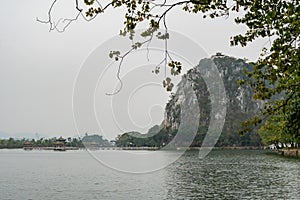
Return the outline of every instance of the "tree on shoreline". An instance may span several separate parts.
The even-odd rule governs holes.
[[[53,147],[55,142],[57,141],[57,137],[47,138],[32,139],[24,138],[20,139],[12,138],[12,137],[8,139],[0,139],[0,149],[3,148],[23,148],[25,142],[30,142],[30,144],[34,147]],[[81,138],[79,137],[68,137],[66,142],[66,146],[70,147],[74,147],[85,148],[87,144],[94,142],[96,142],[99,146],[100,147],[106,147],[113,146],[111,142],[106,139],[101,135],[96,134],[90,135],[87,134]]]
[[[179,7],[185,12],[202,14],[203,18],[209,17],[214,18],[224,16],[228,16],[233,12],[242,12],[245,14],[241,17],[236,17],[235,22],[247,26],[246,32],[232,37],[230,43],[233,46],[239,45],[243,47],[259,38],[267,38],[269,41],[269,48],[263,48],[259,58],[256,62],[250,63],[255,66],[253,71],[246,72],[250,81],[241,81],[241,84],[247,84],[251,86],[255,93],[253,97],[255,99],[264,101],[265,105],[260,114],[250,120],[243,123],[245,128],[240,132],[243,134],[259,124],[264,124],[261,131],[268,130],[272,130],[274,126],[268,126],[268,124],[275,124],[282,127],[280,130],[273,133],[282,135],[286,134],[293,137],[295,141],[300,141],[300,110],[299,106],[300,98],[300,64],[299,60],[300,56],[299,44],[300,40],[300,5],[298,0],[272,0],[268,1],[246,0],[234,0],[230,1],[222,0],[201,0],[173,1],[163,0],[159,1],[153,0],[110,0],[107,4],[103,5],[97,0],[75,0],[75,8],[78,14],[72,19],[61,19],[57,22],[53,22],[52,13],[57,0],[54,0],[51,5],[48,11],[48,19],[44,21],[38,19],[38,21],[50,25],[49,31],[55,30],[59,32],[64,32],[68,26],[79,18],[80,16],[87,21],[93,20],[95,17],[111,8],[124,8],[125,12],[123,29],[120,31],[120,35],[126,36],[134,42],[131,48],[128,52],[111,51],[109,56],[120,63],[119,68],[122,66],[123,59],[132,51],[150,43],[153,37],[157,37],[165,42],[165,55],[164,59],[153,71],[158,74],[161,66],[166,69],[170,70],[172,75],[176,75],[180,74],[182,66],[180,61],[176,61],[172,59],[168,52],[167,46],[169,35],[166,17],[174,8]],[[134,41],[134,30],[146,23],[147,27],[141,35],[146,40],[138,42]],[[170,77],[165,77],[164,86],[169,91],[173,90]],[[163,28],[164,32],[158,32],[159,28]],[[276,98],[279,94],[280,98]]]
[[[28,139],[24,138],[20,139],[11,138],[7,139],[0,139],[0,149],[6,148],[11,149],[19,148],[23,148],[24,144],[28,141],[34,147],[52,147],[56,141],[56,137],[52,137],[54,138],[41,138],[37,140],[33,139]],[[84,147],[81,140],[78,138],[72,138],[67,142],[67,146],[74,147]]]

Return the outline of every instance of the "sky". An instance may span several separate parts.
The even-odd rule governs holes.
[[[170,95],[161,86],[163,74],[156,76],[150,72],[161,60],[162,45],[153,42],[155,48],[150,51],[150,57],[148,61],[146,51],[141,51],[129,56],[124,63],[124,69],[121,73],[124,83],[123,88],[119,94],[111,96],[105,94],[115,92],[120,85],[116,77],[117,67],[116,63],[109,64],[108,51],[114,49],[126,49],[130,43],[126,39],[117,37],[119,30],[123,28],[123,10],[111,9],[89,22],[80,19],[72,23],[64,33],[50,32],[47,25],[37,22],[35,18],[46,19],[51,0],[44,1],[32,0],[23,1],[12,0],[1,3],[0,22],[0,103],[0,138],[15,137],[52,137],[67,136],[76,137],[85,133],[99,133],[111,140],[123,132],[136,130],[144,133],[152,126],[161,122],[164,114],[164,107]],[[170,40],[170,48],[174,53],[174,57],[189,57],[184,71],[196,65],[202,58],[209,57],[217,52],[221,52],[226,55],[253,60],[257,59],[261,48],[265,45],[265,41],[259,40],[245,48],[237,47],[230,47],[229,40],[232,35],[245,32],[245,26],[233,24],[233,14],[227,19],[223,18],[212,20],[204,19],[199,15],[185,13],[176,8],[167,15],[168,28],[176,35]],[[55,8],[54,18],[74,16],[73,4],[67,4],[73,1],[61,1]],[[177,82],[181,79],[175,78]]]

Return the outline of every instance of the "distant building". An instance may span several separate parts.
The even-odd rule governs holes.
[[[26,150],[33,150],[33,145],[28,141],[26,141],[23,146],[23,149]]]
[[[217,52],[216,55],[217,56],[224,56],[221,52]]]
[[[65,151],[66,149],[66,139],[65,139],[61,137],[59,138],[58,138],[54,144],[54,151]]]

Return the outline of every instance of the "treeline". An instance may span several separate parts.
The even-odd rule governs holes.
[[[55,137],[51,138],[30,139],[22,138],[24,139],[17,139],[10,137],[12,138],[6,139],[0,139],[0,149],[6,148],[10,149],[15,148],[23,148],[25,143],[26,143],[30,142],[30,146],[38,148],[39,147],[53,147],[58,138]],[[89,135],[86,133],[84,137],[80,138],[81,137],[76,137],[72,138],[72,137],[65,138],[67,142],[64,144],[68,147],[74,147],[83,148],[92,145],[95,147],[106,147],[113,146],[113,144],[102,136],[97,134]]]
[[[1,149],[6,148],[10,149],[15,148],[23,148],[25,142],[29,141],[32,147],[53,147],[57,139],[58,138],[54,137],[52,138],[29,139],[24,138],[22,139],[16,139],[12,138],[6,139],[0,139],[0,147]],[[83,148],[84,146],[81,139],[79,138],[74,138],[68,137],[66,140],[66,146],[72,147],[76,147]]]
[[[125,133],[116,137],[115,145],[119,147],[160,147],[164,146],[169,143],[176,134],[176,132],[168,134],[167,130],[161,129],[160,131],[160,126],[156,125],[150,129],[149,130],[147,134],[143,134],[136,132],[131,132]]]
[[[300,146],[300,125],[297,126],[299,126],[299,130],[292,129],[288,129],[287,122],[283,121],[286,119],[278,119],[283,117],[282,116],[271,116],[259,130],[259,133],[264,143],[265,144],[270,145],[274,145],[276,149],[279,149],[287,147],[295,148],[299,148]],[[300,107],[299,105],[299,111],[297,112],[300,112]],[[299,102],[300,104],[300,99]]]
[[[157,125],[153,126],[155,127],[150,128],[147,134],[143,134],[136,132],[128,132],[121,135],[118,135],[115,142],[116,146],[121,147],[162,147],[168,144],[173,140],[177,133],[177,130],[174,130],[161,128]],[[258,133],[247,133],[242,136],[236,133],[229,133],[223,132],[219,138],[215,146],[218,147],[230,147],[238,146],[242,147],[251,146],[264,146]],[[205,134],[196,134],[195,138],[190,146],[193,147],[201,147]],[[185,140],[187,138],[182,138],[181,142],[183,146],[186,146],[187,144]]]

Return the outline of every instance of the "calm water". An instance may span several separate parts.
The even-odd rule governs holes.
[[[261,151],[240,151],[236,150],[220,151],[214,151],[203,160],[198,159],[197,151],[190,151],[168,167],[158,171],[146,174],[130,174],[118,172],[103,166],[85,151],[72,151],[62,152],[42,151],[0,150],[0,200],[8,199],[25,200],[31,199],[46,200],[82,199],[86,200],[99,199],[115,200],[122,199],[176,199],[300,199],[300,160],[271,155]],[[160,152],[169,156],[167,152]],[[100,152],[105,154],[105,150]]]

